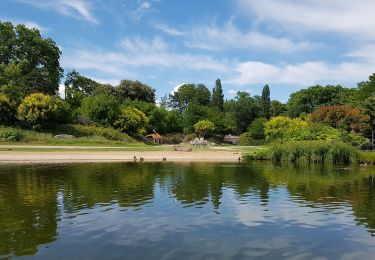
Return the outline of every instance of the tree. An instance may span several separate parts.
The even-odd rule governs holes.
[[[369,123],[371,127],[372,133],[371,138],[372,144],[374,144],[375,146],[375,96],[371,96],[373,97],[370,97],[364,101],[363,106],[365,110],[365,112],[369,117]]]
[[[237,128],[240,133],[245,132],[247,128],[253,120],[259,116],[259,108],[256,103],[254,99],[250,95],[249,93],[245,92],[238,92],[234,100],[228,101],[226,105],[228,112],[232,113],[236,121]]]
[[[55,123],[64,123],[69,121],[69,106],[66,102],[59,98],[52,96],[46,95],[42,93],[34,93],[24,98],[17,110],[17,116],[19,120],[23,122],[28,126],[34,129],[41,129]]]
[[[216,107],[221,111],[223,111],[224,107],[224,97],[222,88],[221,81],[220,79],[217,79],[215,83],[215,87],[213,88],[212,95],[212,106]]]
[[[209,105],[211,97],[211,93],[210,92],[205,85],[201,84],[196,85],[194,84],[183,84],[183,85],[179,87],[179,89],[172,94],[169,95],[169,96],[171,107],[178,109],[181,112],[183,112],[188,108],[189,104],[194,103],[199,104],[197,105],[205,106]]]
[[[271,98],[270,100],[270,90],[268,85],[266,85],[263,87],[262,94],[260,100],[260,105],[261,115],[266,118],[270,118]]]
[[[270,112],[270,116],[273,117],[283,115],[285,115],[287,111],[287,105],[280,102],[276,100],[272,100],[271,103]]]
[[[86,115],[94,121],[104,126],[108,126],[112,125],[117,118],[119,111],[119,105],[117,100],[112,96],[102,94],[95,96],[91,96],[84,99],[82,103],[81,112],[82,114]]]
[[[15,110],[14,105],[9,99],[6,95],[0,93],[0,123],[9,123],[14,121],[15,119]]]
[[[288,102],[288,114],[292,117],[298,117],[302,113],[310,113],[319,107],[323,106],[332,105],[344,105],[349,103],[352,101],[354,90],[352,89],[343,88],[342,86],[321,86],[317,85],[292,93]]]
[[[368,98],[374,96],[375,96],[375,73],[370,76],[369,77],[368,81],[358,83],[358,87],[354,94],[355,100],[359,102],[363,102],[364,101]]]
[[[149,86],[139,81],[126,80],[122,80],[119,85],[115,88],[116,92],[116,95],[120,102],[121,102],[126,99],[136,100],[136,99],[151,103],[155,103],[155,90]]]
[[[264,125],[267,121],[267,119],[263,118],[256,118],[251,124],[248,129],[249,135],[252,139],[257,140],[261,140],[265,139],[264,126]]]
[[[125,108],[121,109],[120,114],[118,118],[114,123],[114,127],[118,129],[122,132],[126,133],[130,135],[143,135],[145,132],[145,127],[149,122],[149,118],[141,111],[135,108],[133,108],[127,107],[129,108]]]
[[[34,28],[30,29],[23,25],[14,26],[9,22],[0,22],[0,89],[12,99],[17,100],[30,94],[38,92],[54,95],[58,92],[60,79],[62,75],[63,71],[59,63],[61,53],[55,42],[49,38],[46,39],[41,37],[39,30]]]
[[[307,128],[308,124],[305,122],[297,118],[296,119],[292,119],[284,116],[279,116],[271,118],[268,122],[267,121],[264,125],[264,129],[267,142],[268,141],[272,141],[280,139],[280,140],[285,139],[292,139],[297,136],[300,131],[303,131],[303,129]]]
[[[342,129],[349,132],[353,131],[356,132],[363,132],[369,129],[369,120],[370,120],[369,116],[364,114],[359,108],[352,108],[347,106],[341,105],[336,105],[334,106],[323,106],[315,110],[310,116],[310,120],[313,122],[317,122],[324,123],[332,127]]]
[[[194,124],[194,126],[195,132],[200,136],[204,137],[209,133],[215,131],[215,124],[208,120],[201,120]]]

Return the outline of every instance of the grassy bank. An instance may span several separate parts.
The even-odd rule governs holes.
[[[243,156],[249,160],[271,160],[277,162],[297,162],[320,163],[355,163],[360,162],[363,155],[355,148],[347,144],[339,142],[313,141],[289,141],[291,142],[279,143],[274,143],[267,146],[262,150]],[[366,157],[372,158],[371,154]]]
[[[360,163],[375,164],[375,152],[365,152],[361,151],[359,154],[359,161]]]
[[[94,126],[86,126],[69,124],[71,125],[63,125],[58,128],[45,131],[39,131],[20,129],[22,128],[0,126],[0,144],[28,144],[51,145],[76,145],[99,146],[107,146],[105,145],[116,146],[128,145],[135,146],[144,146],[144,144],[137,141],[131,137],[114,129]],[[55,138],[54,135],[63,134],[72,135],[76,138],[70,139],[63,139]]]

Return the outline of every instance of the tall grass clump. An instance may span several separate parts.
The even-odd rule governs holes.
[[[308,162],[325,163],[325,162],[337,164],[338,163],[353,163],[358,161],[359,155],[358,151],[353,147],[347,144],[340,142],[314,141],[291,141],[283,143],[274,143],[270,145],[268,151],[268,155],[270,159],[279,162]]]

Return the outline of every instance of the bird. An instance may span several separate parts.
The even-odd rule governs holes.
[[[144,161],[144,158],[142,157],[140,157],[140,161]]]
[[[166,161],[166,157],[163,157],[163,161]]]
[[[133,156],[133,160],[136,161],[137,161],[137,157],[135,156]]]

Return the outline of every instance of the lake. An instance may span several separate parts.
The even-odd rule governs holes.
[[[276,165],[255,162],[247,165],[232,164],[188,163],[184,164],[166,163],[112,163],[29,165],[0,165],[0,258],[71,259],[278,259],[371,259],[375,254],[375,168],[313,165]]]

